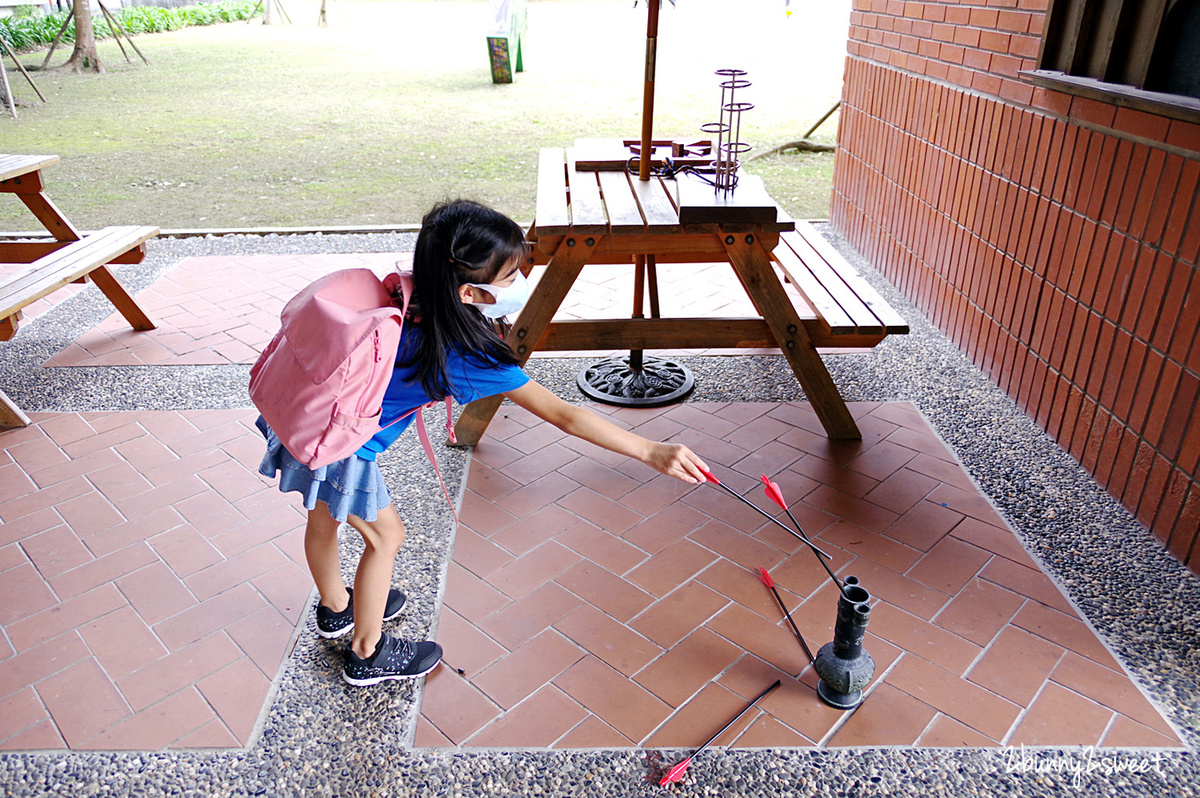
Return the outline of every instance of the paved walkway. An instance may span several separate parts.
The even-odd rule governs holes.
[[[585,445],[509,406],[474,452],[437,631],[449,665],[429,678],[416,731],[416,745],[573,748],[694,746],[775,677],[786,683],[722,741],[745,747],[1075,745],[1180,747],[1180,739],[1015,537],[912,404],[856,403],[863,444],[830,445],[804,402],[708,403],[657,410],[597,409],[646,436],[685,441],[709,460],[723,481],[762,504],[759,473],[776,479],[841,575],[855,574],[875,597],[866,647],[878,664],[872,694],[854,714],[832,711],[815,699],[813,673],[755,569],[768,567],[812,648],[829,640],[836,593],[807,550],[713,485],[688,488]],[[34,427],[0,433],[0,746],[6,750],[216,748],[249,744],[294,632],[312,634],[298,510],[253,470],[261,449],[249,410],[161,410],[132,412],[33,414]],[[405,254],[188,258],[139,295],[160,329],[138,335],[112,317],[52,357],[47,366],[246,364],[269,337],[283,301],[314,276],[347,265],[386,269]],[[712,315],[740,315],[746,302],[725,268],[716,267],[672,301],[703,302]],[[565,315],[620,314],[628,299],[628,273],[617,270],[570,301]]]
[[[911,404],[889,403],[852,407],[865,439],[858,444],[831,444],[807,403],[714,403],[655,410],[601,410],[645,436],[684,442],[705,456],[723,482],[788,521],[763,495],[759,478],[765,471],[779,484],[801,524],[828,553],[839,576],[855,575],[874,597],[865,646],[876,662],[876,678],[867,701],[852,714],[828,708],[815,695],[817,677],[756,569],[768,568],[812,651],[830,640],[838,590],[805,546],[714,485],[689,488],[567,436],[518,408],[510,409],[475,450],[438,633],[452,665],[469,671],[465,679],[446,668],[429,677],[417,745],[679,748],[697,745],[777,677],[785,683],[724,739],[745,747],[900,745],[945,746],[1046,745],[1175,746],[1181,742],[1051,581],[1045,576]]]

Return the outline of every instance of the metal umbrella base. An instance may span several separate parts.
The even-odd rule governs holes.
[[[693,390],[694,380],[692,372],[678,362],[661,358],[642,356],[639,351],[636,356],[611,357],[583,368],[577,376],[577,385],[586,396],[600,402],[619,406],[656,407],[682,400]]]

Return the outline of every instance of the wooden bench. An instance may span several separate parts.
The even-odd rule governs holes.
[[[154,330],[154,324],[107,268],[110,263],[138,263],[145,257],[145,242],[157,235],[160,229],[152,226],[112,226],[73,241],[23,242],[0,242],[0,263],[30,263],[27,268],[0,279],[0,340],[8,341],[16,334],[22,308],[72,282],[81,282],[90,278],[136,330]],[[0,391],[0,426],[27,426],[30,422],[28,418],[4,393]]]
[[[908,334],[908,324],[808,222],[796,222],[796,231],[780,233],[779,243],[771,253],[771,260],[807,303],[794,307],[813,346],[822,349],[871,349],[889,335]],[[537,351],[564,351],[598,349],[640,348],[645,349],[768,348],[778,346],[767,322],[761,318],[712,317],[708,318],[647,318],[608,320],[564,320],[551,322],[536,345]],[[543,266],[547,259],[535,253],[533,263]],[[704,324],[701,335],[695,331]]]
[[[814,345],[820,347],[872,348],[888,335],[907,334],[910,329],[905,321],[808,222],[797,222],[795,231],[781,233],[779,242],[772,252],[772,260],[805,299],[814,313],[801,315]]]

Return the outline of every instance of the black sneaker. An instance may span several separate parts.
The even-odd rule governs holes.
[[[318,603],[316,613],[317,631],[320,636],[328,639],[340,637],[352,631],[354,627],[353,608],[353,597],[352,588],[346,590],[350,595],[350,600],[346,609],[341,612],[335,612]],[[389,591],[383,621],[389,621],[399,615],[406,603],[406,596],[400,591],[394,588]]]
[[[346,651],[343,678],[347,683],[357,686],[373,685],[386,680],[397,680],[421,677],[430,672],[439,664],[442,654],[442,647],[433,641],[408,641],[384,634],[377,645],[375,653],[370,659],[361,659],[348,647]]]

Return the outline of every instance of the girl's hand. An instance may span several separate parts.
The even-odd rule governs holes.
[[[691,484],[697,484],[707,481],[704,472],[709,470],[705,462],[684,445],[664,443],[652,443],[649,455],[645,462],[663,474],[674,477]]]

